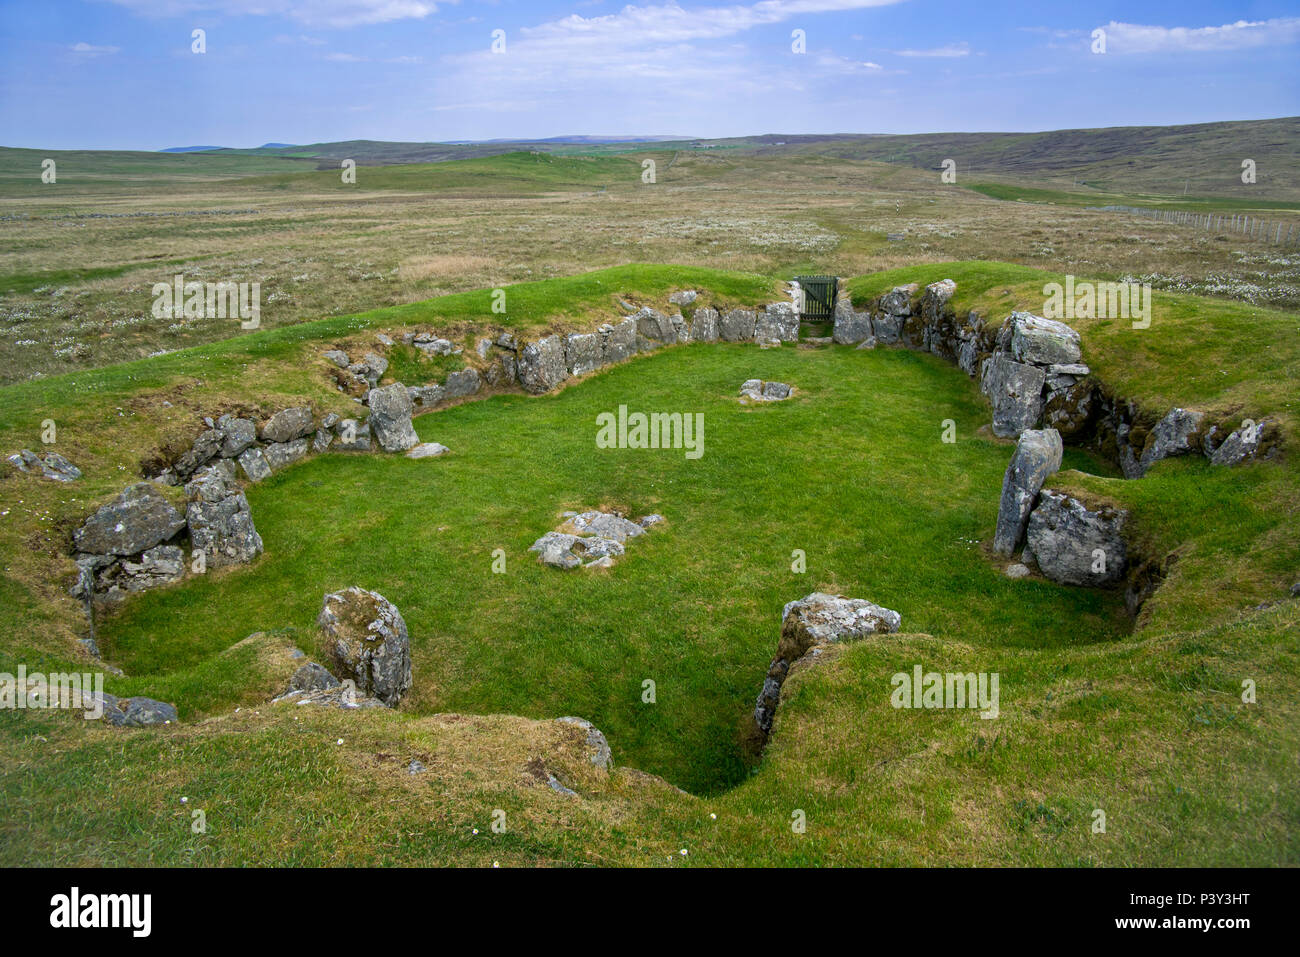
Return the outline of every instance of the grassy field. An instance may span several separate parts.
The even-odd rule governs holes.
[[[260,283],[262,325],[272,328],[465,292],[643,262],[706,267],[783,278],[808,270],[852,276],[907,265],[982,258],[1108,279],[1139,277],[1159,288],[1286,309],[1300,308],[1300,252],[1232,234],[1216,234],[1086,207],[1116,203],[1201,209],[1183,197],[1183,181],[1134,179],[1099,189],[1028,168],[1011,182],[959,165],[958,185],[942,185],[935,169],[870,151],[854,153],[837,140],[793,140],[781,148],[757,139],[716,150],[679,149],[672,144],[597,146],[533,144],[535,151],[421,164],[419,150],[357,152],[358,162],[400,160],[403,165],[358,167],[356,184],[342,183],[338,158],[323,149],[310,158],[254,154],[67,154],[56,185],[39,182],[40,151],[0,150],[0,383],[91,368],[239,336],[234,322],[153,317],[152,285],[183,273],[187,280]],[[1251,192],[1217,192],[1194,181],[1189,195],[1205,206],[1300,225],[1285,184],[1262,179]],[[1094,137],[1037,146],[1027,155],[1035,162],[1083,161],[1110,141]],[[1181,140],[1177,157],[1201,156],[1210,132]],[[656,183],[641,181],[644,159],[656,161]],[[1273,121],[1271,140],[1286,141],[1287,121]]]
[[[299,464],[248,491],[267,554],[251,564],[137,598],[100,626],[104,651],[128,673],[107,688],[175,700],[185,720],[172,729],[117,733],[56,714],[0,712],[5,863],[602,865],[815,864],[1279,864],[1299,861],[1297,602],[1278,602],[1300,567],[1296,469],[1289,459],[1228,470],[1189,460],[1165,462],[1139,483],[1118,480],[1112,467],[1074,449],[1054,483],[1129,505],[1147,547],[1180,556],[1134,631],[1117,594],[1006,579],[985,553],[1009,446],[986,436],[987,409],[970,379],[935,358],[906,352],[695,345],[637,359],[542,398],[503,394],[417,418],[421,438],[453,448],[440,460],[330,455]],[[0,537],[0,667],[56,670],[76,660],[77,614],[56,549],[91,504],[131,481],[141,450],[195,426],[198,411],[305,400],[345,409],[323,378],[320,349],[421,325],[458,330],[466,344],[485,323],[486,291],[272,330],[137,363],[6,387],[0,435],[16,446],[51,415],[88,477],[75,489],[8,475]],[[1143,404],[1179,403],[1278,415],[1295,441],[1293,315],[1172,293],[1160,296],[1150,330],[1084,323],[1085,360]],[[324,591],[355,583],[380,590],[400,607],[412,632],[416,685],[398,713],[345,714],[266,705],[291,671],[290,645],[318,652],[312,621]],[[778,636],[781,604],[818,588],[868,597],[903,613],[905,634],[854,645],[790,679],[768,751],[759,762],[745,748],[747,717]],[[662,304],[671,290],[691,286],[720,304],[774,298],[770,278],[645,265],[509,288],[507,325],[578,324],[617,314],[617,298]],[[567,509],[605,504],[668,516],[608,573],[567,575],[536,564],[526,547]],[[1031,307],[1052,275],[1012,264],[967,261],[861,276],[848,284],[859,301],[902,281],[958,280],[958,309]],[[914,667],[1001,674],[1001,717],[891,709],[889,675]],[[705,455],[594,449],[595,415],[621,405],[705,414]],[[547,718],[580,713],[607,733],[620,769],[599,772]],[[740,381],[755,375],[796,384],[796,401],[749,409],[734,401]],[[209,832],[190,832],[191,809],[206,809]],[[958,422],[958,443],[940,443],[942,419]],[[555,774],[581,797],[556,795],[545,776]],[[1239,700],[1245,678],[1258,682],[1258,704]],[[793,549],[807,551],[807,573],[791,571]],[[490,572],[496,547],[507,554],[507,574]],[[1186,374],[1203,361],[1231,376]],[[507,813],[505,834],[488,829],[495,810]],[[656,703],[641,702],[644,679],[656,681]],[[1109,819],[1104,836],[1090,830],[1099,808]]]

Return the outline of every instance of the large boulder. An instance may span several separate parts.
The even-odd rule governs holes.
[[[72,536],[77,552],[99,555],[135,555],[173,537],[185,527],[185,518],[150,483],[139,483],[126,489],[112,501],[95,512]]]
[[[870,312],[854,312],[850,298],[846,295],[837,300],[834,312],[834,324],[832,334],[833,341],[838,344],[856,344],[873,337],[873,330]]]
[[[779,302],[766,305],[765,311],[756,317],[754,338],[763,341],[773,340],[784,342],[793,342],[798,340],[800,319],[799,314],[790,302]]]
[[[478,370],[470,367],[451,373],[444,384],[444,393],[446,398],[458,398],[476,394],[482,388],[482,378]]]
[[[260,482],[271,475],[271,467],[262,449],[255,447],[247,449],[238,456],[238,461],[248,479],[253,482]]]
[[[267,444],[263,453],[266,464],[271,471],[278,471],[307,456],[310,448],[309,440],[305,438],[300,438],[288,442]]]
[[[896,612],[862,599],[853,599],[821,593],[812,593],[802,599],[788,603],[782,611],[782,632],[776,655],[770,664],[752,715],[760,737],[764,740],[770,731],[780,697],[780,690],[794,663],[806,655],[815,654],[819,645],[856,640],[870,635],[896,632],[901,624],[901,616]]]
[[[632,317],[637,322],[637,346],[642,351],[648,351],[662,346],[675,344],[679,338],[677,328],[670,318],[649,307],[643,307]]]
[[[310,407],[295,407],[279,411],[271,416],[261,428],[261,438],[268,443],[283,443],[307,436],[314,431],[313,415]]]
[[[255,527],[246,497],[236,485],[232,484],[216,469],[205,469],[184,487],[188,501],[186,513],[193,550],[204,552],[208,566],[219,567],[249,562],[263,551],[263,542]]]
[[[874,336],[880,344],[893,345],[901,342],[903,325],[907,317],[895,315],[885,312],[879,312],[872,317],[872,327]]]
[[[782,637],[777,656],[793,661],[815,644],[854,640],[875,634],[896,632],[901,625],[901,617],[899,613],[866,600],[813,592],[801,599],[786,603],[782,613]]]
[[[257,440],[256,424],[252,420],[224,414],[217,422],[217,428],[223,436],[220,453],[223,458],[236,458]]]
[[[719,337],[719,315],[716,309],[709,307],[701,307],[696,310],[692,318],[690,330],[690,340],[696,342],[716,342]]]
[[[1057,430],[1049,428],[1041,430],[1027,430],[1022,432],[1004,477],[993,545],[994,551],[1005,556],[1011,556],[1023,537],[1033,505],[1046,479],[1060,468],[1063,452],[1063,442]]]
[[[894,287],[890,292],[883,295],[879,301],[879,308],[885,315],[900,318],[906,317],[912,314],[912,299],[919,285],[915,283]]]
[[[753,340],[756,320],[754,312],[742,309],[732,309],[720,317],[719,324],[719,335],[722,340],[734,342]]]
[[[385,451],[394,452],[405,451],[418,443],[419,439],[412,425],[413,404],[405,386],[399,382],[371,390],[368,401],[370,409],[369,424],[371,433]]]
[[[580,376],[594,371],[602,365],[602,352],[600,336],[596,333],[570,334],[565,341],[567,370],[570,376]]]
[[[1267,418],[1253,425],[1245,426],[1233,431],[1209,456],[1210,465],[1235,465],[1254,458],[1258,455],[1265,432],[1271,423]]]
[[[1081,356],[1081,344],[1079,334],[1066,324],[1024,312],[1015,312],[1009,317],[1008,350],[1015,361],[1043,366],[1079,363]]]
[[[175,472],[182,477],[188,476],[219,454],[222,448],[224,440],[224,434],[216,429],[209,429],[201,433],[190,449],[180,456],[174,466]]]
[[[412,677],[409,636],[405,622],[396,607],[380,594],[356,586],[326,595],[317,622],[327,640],[329,653],[340,675],[352,679],[361,693],[371,695],[392,708],[411,687]]]
[[[1068,585],[1101,586],[1116,583],[1123,577],[1127,560],[1127,550],[1122,532],[1128,516],[1127,511],[1106,506],[1091,509],[1077,499],[1063,493],[1045,489],[1040,492],[1037,504],[1030,515],[1026,533],[1027,548],[1045,576],[1054,581]]]
[[[1199,435],[1204,419],[1204,412],[1175,407],[1148,432],[1145,446],[1138,460],[1137,471],[1138,476],[1144,475],[1155,463],[1169,457],[1184,455],[1199,449]]]
[[[604,324],[598,328],[601,344],[601,359],[603,365],[622,361],[635,355],[637,351],[637,321],[630,317],[617,324]]]
[[[517,376],[524,389],[533,394],[541,394],[557,388],[567,378],[563,340],[557,335],[551,335],[540,340],[526,344],[520,352],[517,365]]]
[[[1045,373],[1040,367],[1014,361],[1003,353],[995,353],[984,365],[982,389],[989,398],[993,409],[993,433],[1001,438],[1018,437],[1020,433],[1037,425],[1042,414]]]

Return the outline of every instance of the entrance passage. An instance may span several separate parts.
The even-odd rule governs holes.
[[[800,317],[803,322],[818,323],[832,321],[837,297],[838,277],[832,276],[800,276],[793,279],[800,285]]]

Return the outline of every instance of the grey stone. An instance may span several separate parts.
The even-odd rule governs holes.
[[[1209,456],[1210,464],[1215,466],[1234,465],[1255,458],[1258,453],[1265,429],[1269,424],[1269,420],[1265,419],[1253,425],[1243,427],[1233,431]]]
[[[415,446],[406,452],[406,457],[413,459],[420,459],[439,456],[450,451],[447,447],[438,443],[423,443]]]
[[[637,524],[643,528],[648,529],[663,523],[667,520],[663,516],[657,513],[652,513],[637,519]]]
[[[757,402],[768,402],[779,401],[789,398],[793,392],[792,387],[787,384],[778,382],[767,382],[757,379],[751,379],[744,382],[741,387],[742,403],[746,400]]]
[[[1122,534],[1128,515],[1127,511],[1107,507],[1091,510],[1075,498],[1049,489],[1043,489],[1027,525],[1027,546],[1042,573],[1050,579],[1063,584],[1097,586],[1113,584],[1123,577],[1127,559],[1127,549]]]
[[[281,443],[308,436],[314,429],[313,415],[310,407],[295,407],[279,411],[271,416],[260,430],[261,439],[269,443]]]
[[[571,527],[580,534],[588,534],[622,543],[631,537],[636,537],[645,533],[644,528],[638,524],[615,514],[596,511],[582,513],[569,518],[565,527]]]
[[[412,678],[409,637],[405,622],[395,606],[380,594],[356,586],[326,595],[317,622],[327,640],[329,652],[340,674],[353,679],[359,692],[370,695],[394,708],[411,686]]]
[[[351,363],[350,359],[346,353],[340,350],[335,349],[333,350],[328,350],[322,353],[323,357],[331,362],[339,368],[348,368]]]
[[[875,337],[881,344],[892,345],[901,342],[902,328],[906,317],[894,315],[887,313],[878,313],[872,317],[872,326]]]
[[[420,442],[411,422],[413,407],[405,386],[400,383],[390,385],[372,390],[369,396],[370,416],[368,421],[371,431],[381,448],[390,452],[406,451]]]
[[[518,352],[518,344],[516,338],[511,334],[507,332],[502,332],[495,341],[495,345],[503,349],[513,352]]]
[[[717,310],[711,307],[701,307],[693,314],[690,330],[690,340],[697,342],[716,342],[719,337],[719,316]]]
[[[759,339],[774,340],[782,342],[793,342],[798,340],[799,330],[799,314],[789,302],[780,302],[767,305],[764,311],[756,317],[754,338]]]
[[[881,310],[887,315],[892,317],[903,318],[912,314],[912,299],[919,285],[915,283],[895,287],[880,298],[879,305]]]
[[[552,335],[524,346],[519,355],[518,364],[518,379],[525,390],[533,394],[540,394],[553,390],[567,378],[563,343],[559,335]]]
[[[854,312],[850,298],[846,295],[838,299],[835,306],[832,339],[836,344],[856,344],[873,337],[873,327],[869,312]]]
[[[587,748],[591,763],[600,768],[608,768],[612,766],[612,753],[605,736],[589,721],[578,717],[569,716],[555,719],[558,723],[577,726],[584,734],[584,742]]]
[[[570,376],[580,376],[594,371],[602,365],[602,352],[600,335],[596,333],[570,334],[565,341],[566,351],[566,366]]]
[[[994,552],[1010,556],[1021,542],[1036,498],[1046,479],[1060,468],[1063,451],[1062,439],[1057,430],[1050,429],[1022,431],[1004,478],[993,544]]]
[[[1006,577],[1015,580],[1025,578],[1030,574],[1030,570],[1024,563],[1014,563],[1007,566],[1004,573]]]
[[[250,419],[223,416],[218,422],[218,427],[223,437],[219,454],[224,458],[235,458],[257,441],[256,424]]]
[[[434,384],[429,386],[411,387],[408,391],[413,403],[417,404],[423,408],[430,408],[436,405],[446,397],[446,393],[442,385]]]
[[[185,570],[184,551],[179,546],[159,545],[143,552],[138,563],[123,558],[119,564],[123,588],[131,592],[137,592],[177,582],[184,578]]]
[[[993,433],[1000,437],[1017,437],[1020,433],[1037,425],[1042,413],[1043,401],[1042,392],[1046,375],[1040,367],[1017,362],[1002,353],[996,353],[985,363],[982,389],[989,398],[993,408]]]
[[[174,466],[175,473],[183,477],[188,476],[219,454],[223,446],[224,436],[222,432],[215,429],[207,429],[197,437],[192,447],[177,460]]]
[[[246,497],[237,487],[225,482],[219,473],[208,470],[184,486],[188,501],[186,513],[192,548],[205,554],[207,564],[212,567],[221,567],[249,562],[263,551],[263,542],[256,530]]]
[[[1138,476],[1143,475],[1157,462],[1170,457],[1188,454],[1196,448],[1194,440],[1202,427],[1204,416],[1202,412],[1175,407],[1149,432],[1146,444],[1138,460]]]
[[[482,379],[477,369],[467,368],[451,373],[448,377],[444,386],[446,398],[457,398],[476,394],[482,388]]]
[[[334,440],[334,434],[329,428],[321,428],[315,432],[312,442],[312,451],[318,454],[327,451]]]
[[[765,739],[771,729],[780,697],[780,690],[793,664],[806,655],[816,655],[818,645],[860,639],[870,635],[896,632],[901,625],[901,616],[896,612],[862,599],[854,599],[822,593],[813,593],[785,605],[782,614],[782,632],[776,655],[771,662],[754,708],[753,719],[761,737]]]
[[[669,302],[678,305],[688,305],[694,302],[699,294],[695,291],[691,290],[673,292],[669,297]]]
[[[603,365],[622,361],[636,354],[637,350],[637,321],[630,317],[614,325],[603,324],[598,331],[601,338],[602,358]]]
[[[326,690],[340,686],[340,681],[319,663],[309,662],[302,665],[295,671],[290,680],[289,691],[315,691]]]
[[[253,482],[260,482],[271,475],[271,468],[261,448],[249,448],[238,457],[238,461],[248,479]]]
[[[306,457],[309,451],[309,442],[305,437],[287,442],[268,444],[264,450],[265,461],[272,471],[277,471],[289,465]]]
[[[416,348],[428,354],[443,356],[451,355],[454,350],[454,346],[452,342],[443,338],[436,338],[423,340],[417,337],[415,344]]]
[[[486,360],[490,352],[492,345],[492,340],[488,338],[480,338],[476,344],[475,350],[480,359]]]
[[[337,447],[339,451],[351,452],[356,451],[362,452],[369,451],[371,444],[371,432],[369,422],[359,423],[356,419],[348,418],[339,420],[334,429],[338,443]]]
[[[786,603],[782,613],[782,636],[805,648],[824,642],[838,642],[863,638],[873,634],[897,632],[902,623],[899,613],[868,601],[823,593],[812,593],[801,599]]]
[[[637,322],[637,345],[639,350],[644,351],[652,350],[664,345],[671,345],[676,343],[678,339],[677,329],[668,317],[649,307],[643,307],[632,317]]]
[[[147,483],[138,483],[128,488],[89,517],[73,534],[76,551],[100,555],[135,555],[171,538],[184,528],[185,519],[163,496]]]
[[[870,350],[876,348],[877,344],[877,341],[873,336],[856,345],[856,350]]]
[[[719,324],[719,334],[722,340],[733,342],[753,340],[756,321],[754,312],[742,309],[732,309],[720,317]]]
[[[76,481],[82,477],[82,472],[74,465],[61,455],[50,451],[44,457],[41,463],[42,476],[55,481],[66,482]]]
[[[102,700],[103,710],[102,718],[107,724],[122,727],[144,727],[176,723],[179,719],[175,705],[140,696],[129,698],[119,698],[110,694],[105,693],[98,696]]]
[[[1010,327],[1009,350],[1012,357],[1020,362],[1044,366],[1071,364],[1078,363],[1081,355],[1080,336],[1071,327],[1058,321],[1047,319],[1025,312],[1013,312],[1009,319]]]

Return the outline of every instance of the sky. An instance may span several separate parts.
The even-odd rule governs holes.
[[[250,147],[269,142],[300,144],[355,139],[434,141],[591,135],[739,136],[766,133],[892,133],[1031,130],[1203,122],[1300,115],[1300,2],[979,2],[952,0],[784,0],[622,3],[576,0],[0,0],[0,145],[55,149],[151,149],[195,145]],[[1104,31],[1105,51],[1095,51],[1097,29]],[[203,52],[196,52],[195,30],[203,30]]]

